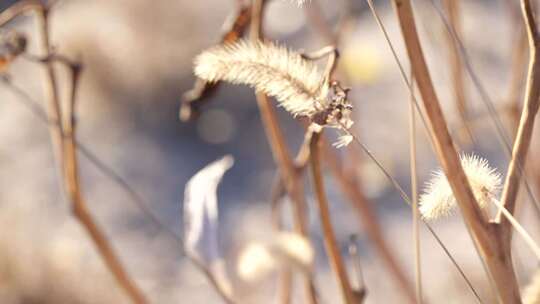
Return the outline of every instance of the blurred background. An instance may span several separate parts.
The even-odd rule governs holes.
[[[104,162],[118,172],[148,203],[147,207],[168,227],[181,236],[183,191],[187,180],[207,164],[229,153],[237,160],[219,188],[220,228],[221,244],[231,263],[246,241],[266,238],[272,233],[269,200],[270,190],[276,170],[261,122],[252,89],[239,86],[222,85],[195,122],[180,122],[178,117],[181,95],[193,86],[192,60],[198,53],[219,41],[223,22],[235,8],[235,1],[62,0],[55,4],[51,17],[53,47],[60,53],[83,60],[84,68],[80,83],[77,113],[78,138]],[[11,86],[0,85],[0,302],[8,304],[48,303],[129,303],[104,267],[87,235],[72,216],[59,186],[47,128],[31,112]],[[408,93],[389,49],[364,1],[319,0],[320,11],[331,30],[338,30],[341,58],[339,74],[345,84],[352,87],[351,100],[355,108],[355,132],[409,192]],[[156,227],[119,187],[87,160],[81,157],[82,185],[90,210],[111,241],[129,271],[153,303],[220,303],[201,273],[182,255],[182,246],[166,232]],[[517,2],[498,0],[461,0],[463,40],[475,71],[499,110],[508,107],[513,53],[518,46],[519,27],[516,23]],[[465,78],[467,99],[476,140],[473,145],[462,138],[462,126],[453,98],[447,33],[430,0],[417,0],[414,7],[429,65],[450,126],[461,149],[487,158],[503,174],[508,162],[476,88],[469,77]],[[414,276],[410,210],[377,168],[360,153],[358,163],[346,163],[362,177],[362,187],[376,210],[387,239],[412,281]],[[348,236],[358,233],[363,273],[368,295],[365,303],[401,303],[406,301],[363,232],[357,218],[331,177],[326,184],[338,237],[345,255]],[[425,296],[430,303],[475,303],[475,298],[432,236],[422,228],[421,241]],[[292,1],[274,0],[269,3],[264,21],[266,36],[296,49],[315,50],[329,44],[308,15]],[[493,303],[483,269],[459,215],[433,223],[435,229],[486,302]],[[322,303],[337,303],[338,289],[325,256],[318,218],[308,179],[307,188],[311,236],[317,251],[316,285],[320,288]],[[14,84],[43,106],[41,79],[37,64],[18,58],[6,73]],[[418,167],[422,184],[438,166],[422,124],[418,123]],[[406,63],[406,55],[390,1],[375,2],[401,60]],[[516,236],[516,266],[522,286],[528,282],[535,268],[535,258]],[[276,110],[293,154],[303,140],[303,127],[282,109]],[[274,303],[275,281],[269,280],[245,291],[245,303]],[[537,240],[540,228],[524,192],[518,216]],[[31,16],[18,18],[7,27],[23,31],[29,38],[29,53],[35,53],[35,27]],[[540,147],[536,139],[531,158],[531,173]],[[510,131],[510,121],[503,110],[500,115]],[[0,1],[2,11],[16,1]]]

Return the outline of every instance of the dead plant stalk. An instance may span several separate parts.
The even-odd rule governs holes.
[[[504,241],[500,236],[501,228],[498,224],[485,221],[474,196],[462,167],[438,100],[425,60],[417,32],[410,0],[393,0],[394,5],[404,39],[408,55],[418,86],[429,123],[431,127],[436,153],[456,198],[466,224],[469,228],[471,235],[486,266],[487,270],[497,289],[499,300],[504,303],[521,303],[519,289],[513,268],[509,243]]]
[[[453,37],[452,33],[447,33],[446,38],[449,48],[449,64],[451,72],[451,77],[453,85],[454,100],[460,117],[460,119],[464,126],[463,130],[467,133],[462,138],[466,139],[467,144],[468,143],[474,142],[473,132],[468,117],[468,113],[465,89],[463,63],[460,57],[459,51],[459,47]],[[461,35],[460,8],[460,0],[444,0],[444,6],[449,16],[449,20],[457,35]]]
[[[525,93],[522,112],[517,132],[512,151],[512,158],[509,165],[503,190],[501,200],[502,205],[513,215],[516,207],[516,201],[522,178],[519,168],[525,168],[528,151],[530,146],[535,119],[540,103],[540,55],[538,51],[540,40],[536,26],[536,22],[530,1],[526,0],[521,1],[523,17],[525,21],[529,47],[529,63]],[[502,218],[500,210],[497,219],[500,220],[503,227],[504,239],[510,245],[512,233],[512,226],[507,219]]]
[[[142,304],[147,302],[143,294],[126,272],[104,234],[95,222],[87,208],[81,192],[78,169],[78,164],[75,141],[74,112],[75,99],[77,81],[79,76],[79,70],[76,66],[71,71],[72,80],[69,94],[70,98],[65,115],[61,125],[63,130],[54,125],[50,128],[53,145],[60,145],[61,152],[58,152],[57,157],[61,157],[61,162],[64,172],[64,187],[68,198],[72,205],[74,215],[78,219],[89,234],[105,263],[117,281],[134,303]],[[56,85],[56,77],[51,61],[46,61],[44,65],[45,73],[44,83],[48,106],[49,119],[53,121],[59,121],[62,116]],[[46,58],[50,56],[48,20],[48,9],[38,10],[38,26],[40,30],[42,55]]]
[[[318,205],[320,217],[324,238],[324,242],[331,264],[334,273],[337,277],[344,303],[351,304],[356,303],[343,262],[335,235],[331,221],[329,208],[324,188],[324,183],[321,171],[320,160],[320,133],[313,133],[310,144],[310,156],[311,170],[313,178],[313,184]]]
[[[421,264],[420,235],[419,225],[420,221],[420,214],[418,206],[418,179],[417,168],[416,125],[415,109],[413,91],[412,90],[409,100],[409,142],[410,156],[411,195],[412,205],[411,203],[412,215],[412,236],[414,248],[415,279],[416,303],[421,304],[422,302],[422,287]],[[414,75],[411,71],[410,77],[411,83],[414,84]]]
[[[147,302],[142,293],[123,268],[112,247],[93,219],[86,206],[81,193],[78,172],[78,164],[76,150],[74,120],[74,111],[76,87],[79,74],[79,67],[67,64],[71,72],[71,83],[67,87],[69,91],[67,95],[69,99],[65,115],[63,119],[53,62],[50,50],[49,25],[49,16],[50,8],[38,1],[19,1],[0,14],[0,26],[25,13],[34,11],[38,35],[38,42],[39,54],[44,60],[42,64],[44,93],[46,101],[47,117],[49,121],[49,131],[51,138],[55,160],[59,168],[63,181],[63,187],[67,197],[72,204],[74,215],[89,234],[106,265],[119,284],[134,303],[142,304]]]
[[[367,235],[388,269],[405,295],[409,300],[409,302],[414,303],[415,296],[411,285],[400,264],[390,248],[387,241],[384,236],[383,230],[372,207],[370,202],[362,191],[361,183],[353,170],[347,170],[350,166],[344,167],[336,152],[325,139],[323,134],[321,140],[325,145],[323,160],[330,169],[340,188],[358,215],[359,221]],[[324,20],[321,8],[317,1],[313,1],[310,5],[305,6],[305,10],[306,19],[310,22],[316,33],[327,44],[334,45],[341,40],[342,31],[333,31],[327,22]],[[357,150],[350,146],[347,151],[354,164],[358,164]],[[340,77],[344,77],[347,82],[347,75],[343,73]]]
[[[261,117],[274,159],[276,163],[287,192],[293,204],[294,228],[300,235],[307,237],[305,210],[306,203],[304,195],[303,183],[290,155],[276,116],[271,104],[267,96],[261,93],[257,93],[256,97]],[[253,0],[250,33],[250,39],[255,42],[262,39],[262,22],[264,10],[265,0]],[[306,299],[309,304],[313,304],[317,303],[315,289],[311,278],[307,273],[304,277],[304,286]],[[288,300],[289,296],[286,294],[281,297]],[[285,288],[285,292],[288,293],[289,288]],[[287,277],[284,281],[288,281]]]

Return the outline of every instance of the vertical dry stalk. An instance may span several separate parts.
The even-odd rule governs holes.
[[[498,138],[504,150],[511,159],[512,148],[496,109],[492,100],[473,69],[464,46],[459,37],[455,35],[453,28],[449,24],[445,17],[435,4],[434,0],[430,0],[430,2],[437,13],[441,18],[445,25],[448,31],[452,33],[456,42],[459,47],[463,62],[467,71],[470,75],[472,80],[480,95],[483,102],[488,110],[489,117],[496,126]],[[540,214],[540,208],[538,203],[533,195],[527,180],[525,178],[524,183],[530,200],[534,202],[535,211]],[[525,31],[522,32],[526,41],[526,36]],[[519,112],[516,119],[519,123]],[[525,170],[519,166],[520,172]],[[520,12],[518,9],[519,17],[522,20]],[[517,105],[518,113],[520,107]],[[518,86],[520,85],[521,81],[519,80]],[[515,6],[511,6],[510,10],[514,7]]]
[[[474,141],[474,139],[471,126],[468,120],[468,114],[465,91],[464,74],[463,64],[459,52],[458,46],[452,34],[453,33],[447,33],[446,38],[449,48],[449,64],[451,72],[451,77],[453,85],[454,98],[462,124],[467,135],[462,138],[466,138],[469,143]],[[449,16],[449,21],[454,30],[456,35],[460,36],[461,32],[460,11],[460,0],[444,0],[444,6]]]
[[[282,214],[280,200],[284,194],[285,190],[283,188],[283,182],[280,175],[276,173],[274,184],[271,191],[271,199],[272,221],[273,227],[276,231],[280,231],[284,230],[284,226],[282,222]],[[291,295],[292,273],[291,269],[287,267],[287,268],[281,270],[278,279],[279,284],[277,294],[278,292],[278,303],[283,304],[287,304],[291,303]]]
[[[521,108],[521,97],[525,75],[527,60],[527,33],[524,26],[520,5],[517,1],[511,0],[506,0],[505,5],[511,22],[513,33],[520,33],[511,37],[509,48],[511,51],[511,69],[510,84],[507,99],[507,107],[503,110],[508,111],[512,130],[512,136],[515,137],[519,123]]]
[[[61,168],[61,160],[63,157],[62,149],[64,140],[61,128],[61,107],[57,90],[57,86],[55,74],[51,62],[49,61],[44,63],[41,68],[43,72],[43,76],[46,81],[43,82],[43,87],[46,103],[46,109],[49,122],[49,131],[51,138],[53,151],[58,167]],[[42,6],[35,9],[36,19],[36,23],[38,34],[38,42],[40,54],[44,58],[48,58],[50,55],[50,50],[48,22],[48,9]]]
[[[382,227],[378,221],[375,213],[368,200],[362,191],[355,176],[346,173],[345,166],[341,165],[334,150],[327,144],[325,149],[324,160],[337,182],[341,190],[346,196],[357,213],[365,232],[377,250],[380,256],[394,277],[401,289],[404,293],[409,303],[415,303],[415,294],[411,284],[393,253],[385,238]]]
[[[258,106],[275,162],[276,162],[287,193],[293,203],[294,229],[300,234],[307,237],[307,232],[305,214],[305,209],[306,203],[304,195],[304,189],[301,177],[298,173],[290,156],[284,140],[283,134],[280,128],[274,111],[267,96],[259,93],[257,99]],[[313,285],[310,278],[306,275],[305,282],[306,294],[309,303],[316,303],[316,298]]]
[[[440,106],[425,60],[417,32],[410,0],[393,0],[394,5],[404,39],[408,55],[422,98],[425,110],[432,132],[436,153],[453,191],[467,226],[490,275],[497,288],[499,299],[504,303],[521,303],[518,286],[512,264],[510,247],[504,245],[499,235],[500,229],[498,225],[489,223],[483,220],[482,213],[478,206],[462,167]]]
[[[219,82],[215,83],[210,83],[202,79],[197,78],[192,89],[182,95],[179,117],[181,121],[186,121],[194,119],[199,114],[200,110],[204,103],[208,102],[208,98],[216,91],[219,86]],[[244,5],[244,1],[240,0],[237,3],[237,7],[232,20],[229,18],[223,26],[223,30],[220,43],[231,43],[237,41],[242,37],[250,22],[252,10],[249,4]]]
[[[146,302],[145,298],[123,268],[103,233],[99,229],[88,211],[81,195],[78,174],[78,169],[74,136],[73,115],[73,108],[75,100],[75,93],[78,76],[78,70],[73,70],[69,96],[70,100],[67,108],[66,119],[62,121],[61,108],[56,83],[56,77],[51,60],[47,60],[43,66],[45,96],[47,104],[47,115],[50,122],[49,129],[56,161],[62,170],[64,188],[67,196],[73,205],[73,213],[87,231],[92,239],[105,263],[117,281],[134,303],[142,304]],[[44,58],[50,58],[49,26],[48,21],[48,8],[35,1],[25,1],[3,15],[0,21],[1,25],[26,10],[34,10],[36,14],[36,22],[38,33],[40,55]]]
[[[266,95],[259,93],[256,96],[259,109],[269,143],[276,163],[287,192],[293,204],[293,209],[295,226],[294,229],[301,235],[307,237],[307,232],[305,214],[305,209],[306,203],[304,195],[303,184],[291,158],[274,111]],[[250,33],[250,40],[255,41],[260,40],[262,35],[262,15],[264,8],[265,0],[253,0]],[[304,286],[307,302],[311,304],[317,303],[314,286],[311,277],[306,274],[304,280]]]
[[[345,195],[351,205],[357,213],[364,230],[383,261],[385,263],[401,289],[411,303],[415,303],[415,296],[412,287],[403,270],[389,246],[384,236],[383,230],[377,219],[377,217],[371,206],[371,203],[362,192],[359,182],[352,170],[353,166],[342,166],[336,152],[322,136],[321,140],[325,145],[323,160],[329,167],[341,190]],[[315,1],[305,7],[305,14],[307,18],[312,24],[320,38],[327,44],[334,45],[339,42],[341,33],[332,31],[329,25],[324,19],[319,3]],[[350,146],[347,150],[354,166],[358,166],[358,157],[355,148]]]
[[[417,180],[418,180],[416,160],[416,124],[414,98],[414,91],[411,91],[411,94],[409,102],[409,133],[410,160],[411,182],[411,193],[412,205],[411,203],[413,225],[412,226],[412,235],[414,247],[415,264],[416,302],[418,303],[422,303],[422,291],[421,268],[420,236],[419,233],[419,223],[420,217],[418,205],[418,185]],[[410,80],[414,88],[414,75],[411,71]]]
[[[526,0],[521,1],[523,16],[525,21],[529,47],[529,64],[526,88],[521,117],[512,152],[512,158],[509,165],[503,190],[501,200],[502,205],[512,214],[514,214],[517,196],[520,186],[522,177],[519,169],[525,167],[527,156],[531,141],[535,118],[539,108],[540,100],[540,54],[538,49],[540,46],[540,40],[536,26],[536,22],[530,1]],[[512,228],[510,222],[501,217],[501,211],[499,211],[498,217],[503,227],[504,238],[505,242],[510,243],[512,232]]]
[[[519,35],[517,45],[513,47],[512,58],[512,66],[510,84],[507,100],[507,104],[510,111],[510,118],[512,131],[512,135],[516,135],[519,124],[521,107],[521,103],[520,101],[522,85],[525,75],[524,73],[526,62],[527,35],[522,26],[519,29]],[[512,41],[513,45],[516,41]]]
[[[82,157],[88,161],[95,168],[123,190],[128,196],[133,204],[140,209],[157,228],[166,232],[172,239],[181,244],[181,238],[170,228],[163,224],[159,218],[153,214],[151,210],[146,206],[150,205],[143,197],[136,192],[124,178],[108,165],[98,156],[89,149],[84,143],[79,140],[75,139],[76,149],[81,153]],[[9,81],[3,78],[2,82],[10,91],[19,98],[13,99],[29,109],[34,116],[47,128],[50,123],[46,113],[39,104],[39,102],[33,99],[22,89]],[[36,58],[41,65],[47,59],[41,58]],[[69,62],[69,60],[62,60],[66,58],[51,58],[54,59],[59,59],[60,61]]]
[[[355,303],[355,300],[343,262],[330,218],[330,213],[324,187],[323,177],[322,176],[320,162],[320,141],[319,143],[320,133],[313,133],[310,145],[310,156],[311,170],[313,178],[313,184],[319,209],[320,219],[323,231],[324,241],[325,246],[333,271],[337,278],[339,283],[344,303],[351,304]]]

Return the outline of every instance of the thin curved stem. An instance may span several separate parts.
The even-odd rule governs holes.
[[[75,145],[77,150],[80,154],[85,159],[107,178],[109,178],[112,182],[117,184],[129,197],[131,202],[152,222],[157,229],[162,230],[180,245],[183,244],[182,239],[178,234],[162,222],[149,207],[150,203],[130,185],[128,181],[123,177],[114,169],[108,165],[94,152],[85,144],[75,137]],[[16,85],[2,78],[2,81],[6,87],[19,97],[15,99],[30,110],[33,115],[42,123],[46,126],[50,124],[56,125],[56,127],[60,128],[59,122],[49,122],[45,112],[38,102],[34,100],[24,91]]]
[[[272,152],[275,161],[283,181],[287,192],[293,203],[293,210],[295,229],[300,235],[307,237],[307,232],[305,214],[306,201],[305,201],[303,185],[295,169],[294,163],[291,158],[276,116],[267,96],[257,92],[256,97],[261,117]],[[262,22],[265,0],[253,0],[250,31],[250,40],[255,41],[262,39]],[[313,281],[309,274],[306,274],[304,278],[304,288],[307,302],[311,304],[317,303],[316,293]]]
[[[422,303],[422,286],[421,263],[420,236],[419,229],[419,221],[420,217],[418,205],[418,179],[416,157],[416,148],[417,144],[416,137],[416,120],[414,103],[412,93],[411,95],[409,105],[409,136],[410,158],[411,191],[412,202],[411,206],[412,212],[412,236],[414,247],[415,282],[416,288],[416,299],[417,303]],[[411,73],[410,78],[412,83],[414,83],[414,74]]]
[[[351,304],[355,303],[355,300],[340,252],[330,217],[330,213],[326,196],[324,186],[320,165],[320,148],[319,143],[320,133],[314,133],[312,135],[312,139],[310,145],[310,158],[311,170],[313,178],[313,184],[319,209],[319,213],[324,237],[324,242],[327,253],[331,263],[331,266],[339,284],[342,297],[344,303]]]
[[[537,113],[540,105],[540,54],[539,50],[540,40],[537,29],[534,15],[530,1],[526,0],[521,0],[523,17],[526,25],[529,45],[529,64],[526,89],[521,117],[516,137],[512,151],[512,158],[509,165],[503,190],[501,200],[501,204],[506,207],[511,214],[514,214],[518,192],[522,181],[522,176],[520,168],[524,168],[527,160],[527,156],[531,142],[535,119]],[[511,231],[509,222],[502,221],[506,241],[510,242],[511,238]],[[498,218],[500,220],[502,209],[498,213]]]
[[[499,298],[503,303],[521,303],[518,285],[512,263],[510,247],[505,245],[500,236],[500,229],[498,225],[486,222],[483,218],[482,213],[477,203],[461,164],[439,103],[423,53],[415,24],[415,20],[410,0],[393,0],[394,7],[396,12],[407,51],[423,102],[424,108],[432,130],[432,135],[436,153],[458,203],[464,220],[483,260],[488,269],[488,273],[496,285]]]

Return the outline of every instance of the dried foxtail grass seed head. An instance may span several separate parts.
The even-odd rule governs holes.
[[[485,208],[497,194],[501,186],[501,175],[493,168],[491,168],[486,160],[475,155],[467,155],[465,154],[460,157],[463,168],[480,208]],[[439,170],[433,173],[432,179],[428,182],[424,192],[420,197],[420,212],[425,219],[432,220],[448,215],[454,210],[457,204],[455,197],[448,181],[443,171]]]
[[[280,268],[287,267],[303,272],[310,272],[313,264],[315,253],[308,239],[298,234],[285,232],[280,232],[268,242],[260,242],[256,241],[252,242],[245,247],[240,254],[237,265],[237,270],[239,277],[248,282],[254,282],[264,278],[273,272]]]
[[[313,62],[304,58],[301,54],[292,51],[284,47],[269,43],[240,41],[233,43],[219,45],[211,48],[196,57],[194,72],[198,77],[210,82],[225,81],[237,84],[244,84],[253,88],[257,91],[276,98],[280,105],[294,116],[307,116],[315,123],[322,126],[336,128],[346,132],[352,125],[351,115],[352,107],[347,97],[348,89],[344,89],[336,82],[329,84],[326,76],[321,73]],[[338,142],[337,146],[343,146],[350,142],[348,136]]]

